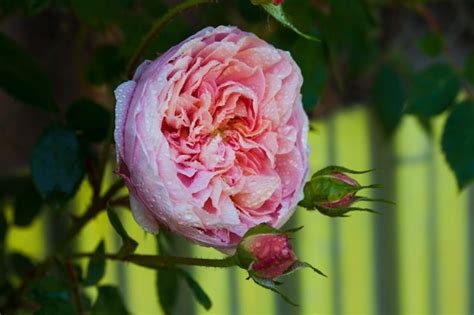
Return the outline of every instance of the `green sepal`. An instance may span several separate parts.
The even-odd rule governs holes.
[[[372,213],[377,214],[381,214],[377,211],[372,209],[367,208],[353,207],[344,208],[340,209],[330,208],[317,207],[317,210],[322,214],[331,217],[348,217],[350,216],[346,214],[353,211],[363,211]]]
[[[289,304],[295,306],[300,306],[294,302],[288,297],[280,291],[278,290],[276,286],[281,284],[280,282],[276,283],[276,282],[272,280],[259,278],[249,273],[249,278],[250,278],[257,284],[278,294]]]
[[[316,268],[309,263],[297,260],[286,272],[282,275],[287,275],[292,273],[296,271],[304,268],[308,268],[312,270],[322,276],[327,277],[327,275],[325,274],[320,270]]]
[[[372,172],[376,169],[372,169],[360,171],[352,170],[344,167],[333,165],[324,168],[318,171],[312,175],[312,178],[318,176],[331,174],[337,172],[343,173],[358,174],[362,174]]]
[[[372,198],[360,196],[356,196],[354,202],[362,201],[371,202],[380,202],[389,204],[396,205],[396,203],[392,201],[385,199],[376,198]]]

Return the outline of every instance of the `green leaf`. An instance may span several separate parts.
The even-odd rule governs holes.
[[[82,99],[73,103],[69,108],[67,112],[67,120],[68,126],[77,132],[79,136],[83,137],[88,140],[94,142],[100,142],[104,140],[108,133],[111,122],[111,114],[108,110],[92,101],[87,99]]]
[[[455,174],[459,188],[462,189],[474,180],[474,102],[470,101],[464,101],[453,109],[445,125],[442,140],[442,147],[448,163]]]
[[[418,42],[418,46],[421,51],[426,55],[430,57],[434,57],[438,56],[441,52],[443,48],[444,43],[444,39],[442,35],[439,33],[428,33],[422,36],[421,36]]]
[[[71,302],[69,286],[66,280],[51,276],[47,276],[35,280],[28,290],[26,296],[30,299],[40,304],[40,309],[34,313],[36,314],[44,315],[59,314],[75,314],[75,309]]]
[[[30,225],[36,216],[38,215],[43,204],[43,201],[41,197],[38,193],[33,183],[34,182],[29,182],[25,188],[15,197],[14,206],[14,224],[18,226],[26,226]]]
[[[124,257],[134,252],[139,244],[135,240],[130,237],[124,228],[118,216],[113,209],[109,207],[107,210],[107,214],[110,222],[114,228],[117,233],[121,236],[122,240],[122,246],[118,254],[119,257]]]
[[[194,296],[199,303],[207,310],[209,310],[212,306],[212,302],[207,294],[202,288],[196,280],[192,278],[192,276],[186,271],[182,269],[180,269],[181,274],[184,278],[188,286],[191,290]]]
[[[385,64],[380,67],[374,79],[374,84],[372,88],[372,101],[375,113],[381,123],[383,128],[387,135],[393,134],[401,119],[403,112],[403,108],[406,96],[405,86],[401,77],[391,66]]]
[[[471,85],[474,85],[474,53],[471,53],[466,60],[464,66],[464,75]]]
[[[73,131],[69,130],[57,125],[53,125],[46,129],[39,139],[34,148],[32,154],[31,169],[33,181],[40,195],[45,199],[58,198],[63,201],[74,195],[79,186],[84,174],[84,169],[79,142]]]
[[[292,30],[301,36],[309,40],[318,41],[320,40],[316,38],[316,37],[308,35],[304,33],[303,33],[290,22],[286,16],[283,10],[282,5],[264,4],[261,4],[262,8],[272,16],[279,22],[286,27],[290,28]]]
[[[418,115],[422,117],[431,117],[439,114],[445,110],[453,101],[457,95],[460,88],[460,82],[457,76],[449,66],[444,64],[434,64],[422,70],[422,71],[415,75],[412,89],[409,94],[407,102],[406,111],[410,113]]]
[[[51,84],[46,74],[41,69],[29,53],[21,48],[11,39],[4,34],[0,32],[0,58],[3,62],[0,63],[0,87],[6,92],[17,99],[29,105],[43,109],[47,111],[57,111],[57,107],[53,95]]]
[[[90,83],[98,85],[98,84],[111,83],[120,78],[120,76],[124,71],[126,65],[125,61],[119,53],[119,49],[117,46],[113,46],[109,45],[98,48],[94,53],[86,71],[86,78]]]
[[[159,301],[164,314],[169,315],[174,314],[174,310],[177,302],[179,285],[178,270],[171,268],[165,268],[163,269],[158,269],[157,274],[157,286]]]
[[[99,286],[98,289],[98,297],[91,310],[91,315],[127,315],[128,313],[121,296],[119,291],[116,287],[110,286]]]
[[[105,273],[106,261],[104,257],[105,251],[105,245],[103,239],[95,249],[94,254],[90,259],[89,264],[87,270],[87,274],[84,282],[85,286],[92,286],[97,284],[101,280]]]
[[[315,108],[318,103],[325,85],[327,75],[326,70],[326,61],[321,44],[313,42],[309,42],[299,37],[291,49],[292,56],[300,67],[304,79],[302,89],[302,94],[304,107],[307,112],[311,112]]]
[[[268,279],[264,279],[256,277],[252,275],[250,275],[251,279],[256,283],[261,286],[274,292],[278,294],[289,304],[295,306],[300,306],[297,304],[284,294],[280,291],[279,291],[277,287],[277,283],[275,281]]]

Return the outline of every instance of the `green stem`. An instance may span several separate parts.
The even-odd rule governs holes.
[[[210,0],[188,0],[173,7],[165,14],[155,21],[152,27],[148,33],[144,36],[139,46],[135,52],[128,65],[127,70],[127,77],[131,79],[135,70],[137,67],[139,62],[142,58],[146,48],[156,36],[163,27],[168,23],[176,16],[185,11],[195,6],[206,3],[211,3],[216,1]]]
[[[235,266],[236,262],[234,256],[227,257],[222,259],[209,259],[185,257],[150,255],[144,255],[134,254],[123,257],[115,254],[104,254],[103,258],[120,261],[128,262],[147,268],[154,269],[158,269],[176,266],[177,265],[199,266],[210,267],[214,267],[223,268]],[[97,257],[96,253],[80,253],[73,256],[71,257],[73,258]]]

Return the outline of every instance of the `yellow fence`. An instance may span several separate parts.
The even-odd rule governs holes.
[[[380,180],[388,187],[376,195],[394,200],[397,205],[392,207],[372,205],[383,210],[380,216],[364,213],[355,213],[350,218],[336,219],[299,209],[291,222],[292,226],[304,225],[304,229],[297,234],[294,245],[300,258],[313,264],[325,272],[329,278],[324,278],[305,269],[285,279],[284,291],[301,305],[297,308],[285,305],[278,296],[245,279],[246,273],[237,269],[225,270],[197,268],[191,269],[194,275],[212,299],[213,306],[210,312],[193,303],[188,288],[182,287],[178,314],[435,314],[474,314],[474,281],[472,268],[474,263],[474,188],[459,194],[453,176],[446,165],[439,143],[444,117],[435,120],[434,139],[430,139],[413,117],[405,117],[392,142],[385,141],[365,108],[358,107],[338,113],[327,119],[314,123],[316,131],[310,133],[312,171],[331,164],[336,164],[362,170],[377,167],[378,172],[359,176],[359,182],[368,184]],[[103,283],[119,284],[131,314],[161,314],[156,295],[154,271],[125,264],[109,262]],[[46,225],[52,221],[43,214],[28,231],[17,227],[8,233],[7,246],[40,258],[45,256],[47,244]],[[100,239],[105,239],[107,251],[116,250],[120,243],[111,228],[105,215],[101,215],[82,232],[78,248],[83,251],[92,251]],[[129,212],[123,211],[122,218],[130,235],[140,242],[139,253],[154,253],[156,249],[155,238],[144,233],[133,220]],[[220,257],[220,253],[206,248],[184,245],[183,250],[199,257]],[[84,201],[91,191],[84,184],[75,203],[76,209],[85,209]],[[97,293],[90,289],[91,297]]]

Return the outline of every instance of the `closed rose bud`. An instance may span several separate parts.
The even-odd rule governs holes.
[[[266,224],[260,224],[248,230],[241,240],[233,257],[232,257],[238,266],[248,271],[250,277],[254,282],[263,287],[271,290],[281,295],[289,304],[297,305],[280,292],[277,286],[282,283],[274,280],[281,276],[286,275],[303,268],[309,268],[321,275],[326,276],[320,270],[308,263],[298,260],[290,244],[288,235],[301,229],[302,227],[284,231],[276,229]]]
[[[345,213],[356,210],[374,212],[373,210],[365,208],[354,207],[353,203],[357,201],[385,201],[383,200],[378,200],[357,196],[357,194],[361,189],[368,188],[375,188],[379,187],[378,185],[362,186],[354,179],[345,173],[364,173],[369,171],[359,172],[336,166],[330,166],[321,170],[314,174],[309,182],[304,186],[304,199],[298,204],[310,210],[316,209],[323,214],[330,216],[346,216]]]
[[[274,0],[273,3],[275,5],[279,5],[284,1],[282,0]]]
[[[239,247],[238,252],[239,257],[244,257],[240,262],[242,267],[247,269],[252,274],[257,277],[265,279],[274,279],[284,274],[297,260],[297,258],[292,249],[286,234],[256,234],[258,235],[253,235],[243,240]]]

